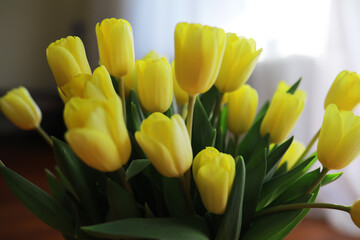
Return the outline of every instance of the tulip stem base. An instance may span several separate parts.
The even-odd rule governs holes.
[[[195,102],[197,95],[193,96],[189,95],[189,100],[188,111],[186,124],[188,133],[189,134],[190,142],[192,138],[192,130],[193,120],[194,108]]]
[[[321,182],[329,171],[329,170],[323,167],[323,168],[319,175],[312,185],[309,187],[308,191],[305,192],[309,194],[311,193],[317,188],[320,183],[321,185]]]
[[[189,209],[191,215],[192,214],[194,213],[194,208],[190,192],[190,187],[189,183],[185,177],[186,176],[183,176],[179,177],[179,179],[180,181],[185,194]]]
[[[310,150],[317,140],[320,134],[320,130],[322,129],[319,129],[316,134],[315,134],[311,140],[302,154],[297,161],[297,164],[301,163],[301,162],[307,155]]]
[[[119,78],[118,81],[119,95],[122,102],[123,112],[124,118],[125,124],[126,122],[126,102],[125,93],[124,80],[123,78]]]
[[[134,197],[134,193],[130,184],[126,179],[125,172],[123,168],[120,168],[118,171],[119,174],[123,185],[126,191],[133,197]]]
[[[43,129],[40,125],[36,127],[37,132],[38,132],[43,139],[52,147],[53,147],[53,143],[51,138]]]
[[[346,206],[333,204],[327,203],[295,203],[293,204],[279,205],[277,206],[268,208],[260,211],[255,214],[255,218],[258,217],[265,215],[284,211],[301,209],[314,208],[322,208],[339,210],[344,211],[350,214],[351,206]]]

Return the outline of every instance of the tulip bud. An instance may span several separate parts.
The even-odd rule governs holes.
[[[109,19],[104,19],[101,24],[97,23],[96,28],[97,42],[98,40],[99,55],[101,64],[105,66],[111,75],[117,78],[121,78],[132,71],[134,67],[135,58],[134,55],[133,34],[131,26],[127,21],[123,19],[118,19],[113,18]]]
[[[325,100],[324,108],[326,109],[329,104],[333,103],[337,105],[338,109],[342,110],[351,111],[357,106],[360,101],[360,76],[355,72],[343,71],[338,74],[331,87],[329,91]]]
[[[296,163],[299,158],[303,153],[305,149],[305,145],[298,141],[294,140],[291,144],[287,151],[286,151],[279,164],[279,167],[286,162],[287,164],[287,170],[290,170]]]
[[[221,214],[225,212],[227,204],[228,198],[230,194],[235,175],[235,162],[232,156],[228,154],[221,153],[216,149],[212,147],[208,147],[198,153],[193,162],[193,176],[198,189],[200,193],[203,204],[210,213]]]
[[[172,73],[173,79],[173,85],[176,102],[181,105],[187,105],[189,97],[187,92],[182,89],[177,81],[175,71],[175,62],[174,60],[171,64]]]
[[[8,92],[4,96],[0,98],[0,108],[4,115],[15,125],[20,128],[24,130],[30,130],[34,129],[40,125],[41,120],[42,116],[41,112],[39,108],[30,95],[26,88],[22,87],[18,87],[20,88],[13,89]]]
[[[63,88],[67,88],[66,86],[75,77],[81,74],[91,75],[91,70],[88,62],[83,44],[80,38],[76,37],[69,36],[69,37],[58,40],[50,44],[46,50],[47,60],[58,86],[60,95],[65,95],[69,94],[65,92],[64,93]]]
[[[176,77],[180,87],[192,96],[205,92],[211,88],[215,81],[219,71],[225,48],[226,42],[225,32],[221,29],[213,27],[205,26],[198,24],[178,23],[175,30],[175,61]]]
[[[65,104],[64,115],[65,123],[68,129],[65,137],[70,146],[73,150],[87,165],[100,171],[109,172],[117,170],[128,161],[131,151],[131,146],[129,137],[124,120],[121,101],[118,97],[105,100],[95,98],[89,99],[83,99],[75,97]]]
[[[140,129],[141,130],[134,133],[137,141],[159,173],[167,177],[181,177],[191,166],[193,157],[190,139],[184,122],[180,115],[176,114],[171,117],[171,119],[161,113],[155,112],[142,122]]]
[[[355,159],[356,159],[360,152],[360,117],[355,115],[350,111],[344,111],[340,112],[335,104],[330,104],[326,109],[319,137],[317,149],[318,159],[327,170],[337,169],[341,169],[347,166]]]
[[[258,96],[257,91],[250,86],[246,84],[235,91],[227,94],[228,98],[227,125],[230,131],[234,133],[237,137],[238,136],[248,131],[254,120],[257,108],[258,102]]]
[[[350,214],[352,220],[357,227],[360,228],[360,199],[357,199],[353,204],[351,207]]]
[[[221,66],[215,85],[220,92],[231,92],[237,90],[240,86],[246,82],[252,73],[259,58],[262,49],[256,50],[256,42],[252,39],[248,39],[244,37],[239,37],[233,33],[227,33],[226,37],[227,39],[224,55]]]
[[[137,86],[138,94],[141,103],[145,110],[149,112],[164,112],[170,107],[173,97],[173,85],[172,74],[171,69],[169,64],[165,58],[161,58],[159,59],[152,59],[140,60],[136,61],[137,80],[138,82]]]
[[[281,81],[279,84],[277,89],[273,96],[272,100],[268,109],[265,115],[261,125],[260,132],[262,136],[266,135],[268,132],[270,135],[270,141],[277,144],[285,140],[294,126],[298,118],[303,110],[305,104],[306,92],[298,90],[293,94],[285,92],[290,88],[285,82]]]

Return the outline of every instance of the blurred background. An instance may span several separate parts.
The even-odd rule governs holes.
[[[109,0],[105,1],[93,0],[60,1],[52,0],[1,0],[0,5],[0,25],[1,29],[0,46],[0,97],[10,89],[19,86],[26,86],[43,112],[43,128],[51,135],[61,138],[64,131],[62,116],[62,103],[57,94],[56,84],[47,63],[45,51],[48,45],[57,39],[71,35],[79,36],[83,40],[90,65],[94,69],[98,62],[98,55],[95,31],[95,25],[103,19],[111,17],[128,19],[133,29],[136,58],[141,58],[151,49],[172,60],[174,52],[173,36],[176,23],[184,21],[220,27],[228,32],[254,39],[257,43],[257,48],[264,48],[260,60],[249,82],[260,94],[260,104],[271,98],[278,82],[283,79],[289,84],[294,83],[299,77],[303,78],[300,88],[307,92],[307,104],[293,132],[298,140],[306,144],[320,127],[324,113],[323,104],[327,92],[332,82],[340,71],[345,70],[360,72],[360,1],[356,0],[269,0],[154,0],[150,1],[132,0]],[[11,124],[4,116],[0,114],[0,158],[5,164],[46,189],[44,181],[43,167],[52,168],[54,162],[51,152],[36,133],[21,131]],[[345,169],[341,179],[321,190],[318,201],[349,205],[360,196],[359,176],[360,164],[358,160]],[[311,210],[308,219],[320,219],[332,227],[327,229],[338,239],[360,239],[360,230],[355,227],[347,214],[334,211],[319,211]],[[16,239],[20,232],[5,226],[21,221],[12,212],[7,211],[4,202],[15,205],[17,201],[0,178],[0,227],[0,239]],[[20,216],[30,214],[22,206],[16,205]],[[42,152],[37,159],[28,156],[34,156],[35,152]]]

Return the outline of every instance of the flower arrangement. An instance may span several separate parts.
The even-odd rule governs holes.
[[[337,76],[325,100],[325,113],[322,126],[307,147],[288,136],[305,106],[306,93],[298,89],[301,78],[290,87],[284,82],[280,82],[273,98],[258,110],[258,95],[256,90],[246,84],[263,49],[256,49],[256,42],[218,28],[198,24],[178,23],[175,30],[175,59],[170,65],[167,59],[153,52],[135,62],[132,30],[129,23],[122,19],[106,19],[95,26],[101,65],[91,72],[81,38],[67,37],[50,44],[46,52],[48,62],[58,86],[58,92],[64,103],[64,119],[67,129],[63,140],[50,136],[40,127],[41,111],[24,87],[13,89],[0,99],[0,110],[18,127],[25,130],[36,129],[53,149],[57,164],[55,173],[46,171],[50,195],[8,168],[0,161],[0,171],[4,180],[21,202],[40,219],[63,234],[65,239],[191,239],[282,239],[294,229],[311,208],[330,208],[347,212],[355,224],[360,228],[360,203],[357,199],[351,207],[315,202],[320,187],[335,181],[342,173],[329,173],[330,170],[341,169],[351,163],[360,153],[360,118],[351,112],[360,101],[360,75],[345,70]],[[318,159],[322,165],[322,169],[309,170]],[[318,138],[317,152],[308,154]]]

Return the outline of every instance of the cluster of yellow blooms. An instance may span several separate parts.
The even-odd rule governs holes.
[[[256,90],[245,84],[253,71],[263,49],[257,50],[255,40],[241,37],[218,28],[186,23],[178,23],[175,30],[175,59],[170,65],[167,59],[153,52],[135,63],[132,28],[126,20],[106,19],[96,26],[96,32],[101,66],[91,72],[82,41],[77,37],[67,37],[50,44],[46,52],[48,62],[58,86],[58,91],[65,104],[64,117],[67,128],[65,138],[75,153],[88,165],[100,171],[116,171],[128,162],[131,152],[131,141],[125,124],[124,105],[125,99],[118,96],[113,87],[111,76],[116,77],[120,82],[119,94],[125,96],[129,94],[130,89],[134,89],[144,109],[151,114],[142,123],[139,131],[135,133],[136,140],[159,173],[168,177],[181,177],[192,167],[193,176],[205,206],[210,212],[218,214],[224,213],[235,175],[235,160],[231,155],[222,153],[212,147],[208,147],[193,158],[191,143],[191,130],[180,115],[175,114],[170,118],[163,114],[170,106],[174,95],[179,105],[191,105],[197,95],[207,92],[214,84],[222,95],[227,95],[227,126],[236,137],[248,131],[255,118],[258,102],[258,95]],[[319,137],[317,151],[318,157],[325,169],[340,169],[345,167],[360,154],[360,118],[351,112],[360,101],[360,76],[353,72],[343,71],[336,78],[325,100],[325,114]],[[261,125],[260,131],[262,136],[269,134],[271,143],[279,144],[287,138],[304,108],[306,95],[303,91],[288,92],[289,86],[284,82],[280,82]],[[24,87],[9,91],[0,101],[1,110],[16,126],[27,130],[39,127],[41,119],[41,112]],[[295,140],[281,162],[289,161],[288,168],[293,166],[306,147]],[[360,202],[356,201],[352,208],[351,215],[355,223],[360,227]]]

